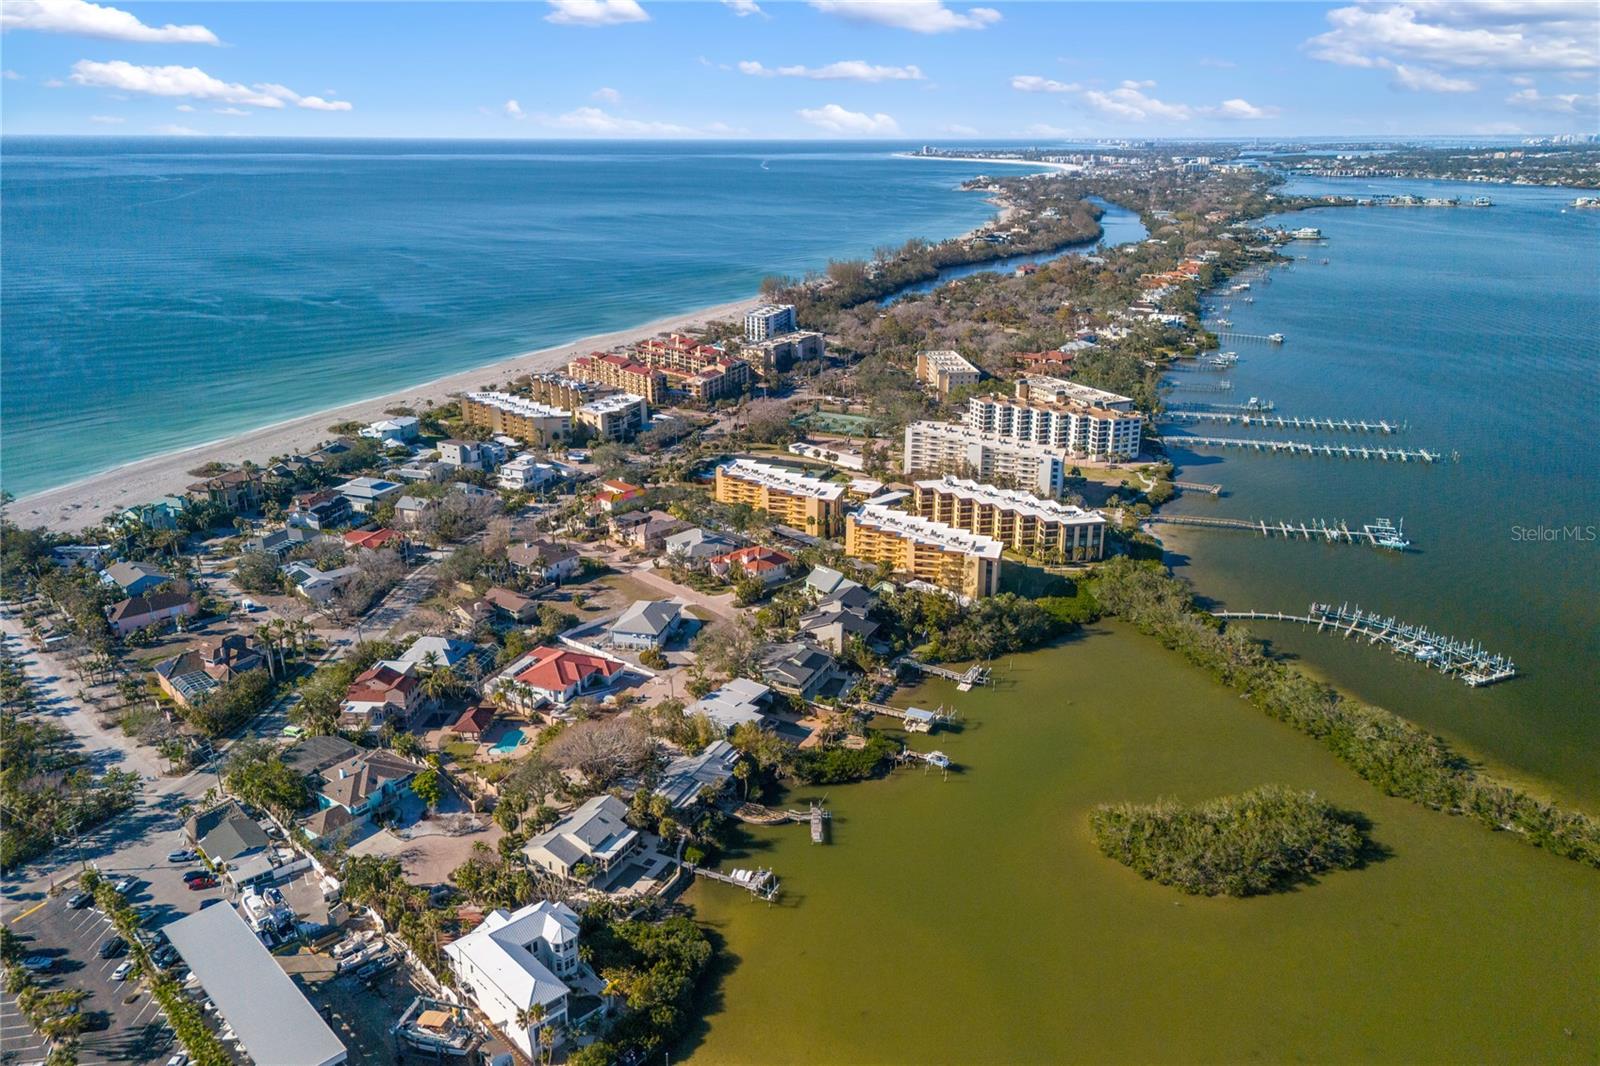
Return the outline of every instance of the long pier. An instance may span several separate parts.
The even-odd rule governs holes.
[[[1237,360],[1226,361],[1208,360],[1203,358],[1189,362],[1170,364],[1164,368],[1166,372],[1187,374],[1207,372],[1223,372],[1236,365]]]
[[[1252,402],[1240,404],[1196,403],[1181,403],[1170,405],[1167,411],[1178,411],[1202,413],[1242,413],[1246,414],[1270,412],[1276,405],[1271,401],[1252,397]]]
[[[1255,532],[1265,537],[1281,536],[1286,539],[1322,540],[1331,543],[1345,543],[1401,551],[1408,547],[1401,530],[1384,519],[1353,530],[1343,519],[1330,523],[1319,519],[1308,522],[1292,522],[1189,515],[1170,515],[1154,514],[1143,520],[1148,523],[1237,530]]]
[[[974,664],[965,670],[960,672],[936,665],[923,663],[908,656],[903,656],[896,660],[894,665],[904,665],[928,675],[942,678],[956,682],[959,691],[969,691],[973,687],[992,683],[992,673],[989,667],[978,664]]]
[[[1220,496],[1222,492],[1221,484],[1206,483],[1178,480],[1171,482],[1176,488],[1187,491],[1194,491],[1207,493],[1214,496]]]
[[[1176,422],[1212,422],[1283,429],[1360,433],[1395,434],[1408,428],[1404,422],[1384,420],[1371,421],[1350,419],[1273,415],[1257,412],[1194,411],[1181,409],[1162,412],[1157,421]]]
[[[1219,619],[1292,622],[1341,633],[1347,638],[1354,636],[1364,637],[1371,643],[1385,643],[1398,654],[1408,656],[1448,675],[1457,677],[1471,687],[1479,687],[1515,677],[1517,673],[1516,665],[1506,657],[1485,651],[1478,642],[1462,640],[1436,633],[1426,628],[1343,604],[1336,608],[1330,604],[1312,603],[1306,615],[1258,611],[1211,611]]]
[[[754,871],[740,868],[729,874],[684,862],[683,866],[695,875],[741,888],[757,898],[770,902],[777,898],[780,888],[780,883],[774,872],[764,868],[758,868]]]
[[[1275,344],[1284,344],[1284,337],[1280,334],[1264,335],[1234,331],[1230,329],[1212,330],[1217,337],[1232,340],[1239,340],[1256,341]]]
[[[1161,387],[1176,392],[1231,392],[1233,388],[1231,381],[1223,380],[1215,382],[1196,382],[1192,383],[1165,381],[1161,382]]]
[[[1198,448],[1214,447],[1223,448],[1244,448],[1266,453],[1396,462],[1437,463],[1449,458],[1442,453],[1419,449],[1390,448],[1367,445],[1341,445],[1321,442],[1313,443],[1284,440],[1182,436],[1164,438],[1167,446]]]

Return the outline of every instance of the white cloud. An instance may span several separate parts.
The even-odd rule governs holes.
[[[1280,112],[1276,107],[1258,106],[1240,98],[1228,99],[1217,105],[1193,105],[1163,101],[1144,91],[1155,88],[1155,82],[1129,80],[1121,83],[1117,89],[1108,91],[1087,90],[1081,95],[1090,106],[1104,114],[1121,120],[1137,122],[1160,120],[1171,122],[1187,122],[1200,116],[1228,120],[1257,120],[1275,116]]]
[[[853,135],[865,136],[894,134],[899,132],[898,123],[890,116],[883,113],[870,114],[848,111],[839,105],[831,103],[816,109],[800,109],[795,113],[807,123],[832,132]]]
[[[548,0],[551,10],[545,17],[546,21],[560,25],[602,26],[649,21],[649,16],[636,0]]]
[[[0,29],[8,30],[19,29],[141,43],[191,43],[217,45],[221,43],[214,33],[202,25],[166,25],[158,27],[146,25],[133,15],[113,7],[99,5],[82,0],[6,0],[0,7]]]
[[[121,124],[125,122],[125,118],[121,116],[105,115],[90,115],[89,121],[96,124],[109,125]]]
[[[753,15],[764,15],[763,11],[754,0],[722,0],[723,5],[728,8],[741,18]]]
[[[57,78],[51,78],[40,84],[47,89],[57,89],[65,87],[66,83],[62,80]]]
[[[556,128],[597,135],[654,136],[689,136],[711,131],[700,131],[676,124],[632,119],[618,116],[595,107],[581,107],[553,118],[541,118],[542,123]]]
[[[1080,91],[1082,87],[1076,83],[1065,83],[1034,75],[1018,75],[1011,78],[1011,87],[1018,91],[1036,93],[1070,93]]]
[[[947,7],[939,0],[810,0],[812,8],[825,13],[835,14],[853,21],[904,29],[925,34],[932,34],[963,30],[979,30],[1002,20],[1002,14],[993,8],[973,7],[960,12]]]
[[[1472,2],[1402,3],[1335,8],[1325,16],[1334,29],[1305,41],[1304,47],[1314,58],[1345,66],[1388,69],[1406,61],[1435,67],[1467,69],[1574,71],[1600,68],[1600,6],[1591,1],[1479,0]]]
[[[1217,69],[1233,69],[1238,65],[1234,62],[1225,58],[1206,56],[1201,58],[1197,61],[1199,66]]]
[[[251,86],[224,82],[195,67],[169,66],[141,66],[119,60],[107,62],[81,60],[73,65],[72,81],[83,86],[166,97],[182,97],[280,110],[289,102],[306,109],[328,111],[351,111],[353,106],[347,101],[329,101],[317,96],[302,96],[285,86],[274,83],[256,83]]]
[[[1462,78],[1454,78],[1425,67],[1412,67],[1397,63],[1394,67],[1394,83],[1397,87],[1413,91],[1420,91],[1446,93],[1459,93],[1476,91],[1477,86],[1473,81]]]
[[[152,128],[153,133],[170,136],[202,136],[201,131],[187,126],[176,124],[164,124]]]
[[[187,113],[191,113],[196,111],[196,109],[193,105],[187,104],[179,104],[175,109],[180,112]]]
[[[793,77],[817,80],[848,80],[872,83],[901,80],[924,80],[924,75],[916,65],[890,66],[873,65],[861,60],[845,60],[814,68],[798,65],[769,68],[756,61],[741,61],[737,66],[738,70],[747,75],[767,77]]]
[[[1518,90],[1506,98],[1506,103],[1517,108],[1560,114],[1590,114],[1600,111],[1600,99],[1593,93],[1543,94],[1535,86]]]
[[[4,80],[13,81],[25,80],[25,76],[16,71],[6,68],[0,76],[3,76]]]
[[[1071,131],[1045,123],[1036,123],[1027,127],[1023,132],[1027,135],[1032,136],[1058,138],[1072,136]]]
[[[249,116],[251,112],[235,107],[229,106],[230,107],[216,108],[212,109],[214,113],[218,114],[236,116]]]
[[[981,133],[978,129],[964,124],[947,124],[941,128],[941,132],[952,135],[963,136],[977,136]]]
[[[521,120],[526,117],[524,112],[519,103],[516,99],[508,99],[502,107],[503,113],[508,117],[517,120]]]
[[[622,99],[622,95],[620,91],[614,88],[608,87],[601,87],[590,95],[593,99],[614,105],[620,103]]]

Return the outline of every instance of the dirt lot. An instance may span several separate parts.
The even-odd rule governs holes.
[[[418,993],[406,966],[401,964],[367,981],[358,981],[353,973],[336,976],[334,960],[326,953],[303,953],[291,956],[279,956],[278,961],[302,989],[310,1001],[324,1016],[349,1051],[349,1063],[388,1064],[395,1062],[395,1045],[389,1030]]]

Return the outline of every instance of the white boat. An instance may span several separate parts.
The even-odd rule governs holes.
[[[1284,335],[1280,333],[1269,334],[1267,339],[1271,342],[1279,344],[1284,343],[1285,339]]]

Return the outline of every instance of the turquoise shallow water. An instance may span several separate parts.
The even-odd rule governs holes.
[[[1600,513],[1596,507],[1600,467],[1591,434],[1600,403],[1600,214],[1566,209],[1572,190],[1419,182],[1295,181],[1290,192],[1491,196],[1496,206],[1484,209],[1326,208],[1273,221],[1322,228],[1327,244],[1289,246],[1300,259],[1223,312],[1242,333],[1284,333],[1284,346],[1224,340],[1239,356],[1229,403],[1257,396],[1275,401],[1279,415],[1405,420],[1408,430],[1382,442],[1460,453],[1460,463],[1432,467],[1269,456],[1177,447],[1184,477],[1225,485],[1225,498],[1184,496],[1173,507],[1185,513],[1288,520],[1401,518],[1416,550],[1402,556],[1346,546],[1265,541],[1250,534],[1189,529],[1161,532],[1200,591],[1231,608],[1303,612],[1310,601],[1353,603],[1482,644],[1517,661],[1523,677],[1479,691],[1366,645],[1280,624],[1259,623],[1254,629],[1347,688],[1464,743],[1505,771],[1543,780],[1557,794],[1600,812]],[[1168,434],[1249,436],[1361,444],[1360,435],[1189,425]],[[1181,392],[1174,400],[1203,401],[1213,397]]]
[[[751,294],[768,273],[799,273],[911,238],[952,236],[992,216],[994,208],[955,187],[984,169],[978,164],[893,158],[896,147],[835,144],[648,144],[7,138],[0,142],[4,237],[0,385],[5,487],[20,496],[123,463],[380,393],[509,356]]]

